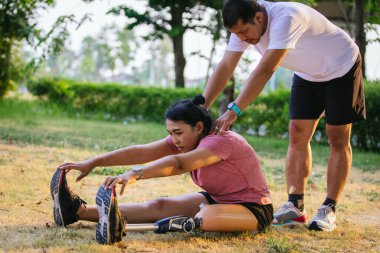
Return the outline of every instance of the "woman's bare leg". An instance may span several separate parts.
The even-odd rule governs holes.
[[[202,220],[201,230],[208,232],[229,232],[258,231],[258,221],[251,211],[245,207],[241,205],[235,204],[216,204],[212,205],[207,205],[201,209],[201,211],[194,217],[203,219]]]
[[[86,206],[85,206],[82,204],[78,210],[77,213],[78,217],[79,215],[79,220],[83,220],[95,222],[98,222],[99,217],[98,210],[96,205]]]
[[[134,204],[119,204],[119,208],[122,216],[126,218],[128,224],[141,223],[151,223],[161,219],[176,215],[182,215],[190,217],[194,217],[199,211],[199,205],[202,203],[208,204],[207,200],[201,193],[191,193],[173,197],[168,197],[155,199],[144,203]],[[97,222],[99,218],[98,211],[96,206],[90,206],[84,207],[82,204],[77,213],[79,217],[79,220],[84,220]]]

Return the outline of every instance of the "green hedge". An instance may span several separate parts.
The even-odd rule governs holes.
[[[354,145],[364,150],[369,150],[377,152],[380,152],[380,81],[375,82],[367,82],[365,86],[365,90],[366,108],[367,120],[354,124],[352,131],[353,141]]]
[[[202,91],[198,89],[173,89],[165,88],[124,86],[117,84],[104,84],[82,83],[59,79],[39,79],[28,82],[28,89],[35,95],[46,98],[73,110],[88,113],[102,113],[116,119],[141,119],[162,122],[164,113],[169,105],[178,99],[189,98]],[[290,90],[280,89],[265,95],[260,95],[244,112],[240,119],[234,124],[234,128],[246,133],[258,134],[260,126],[265,126],[267,136],[287,137],[289,118],[289,102]],[[365,86],[367,117],[366,121],[354,124],[352,132],[352,141],[353,145],[365,150],[380,152],[380,131],[378,131],[380,111],[380,82],[367,82]],[[324,120],[316,127],[320,137],[317,141],[327,143]],[[213,113],[217,112],[217,103],[214,103]]]
[[[237,123],[240,124],[236,127],[240,130],[248,131],[255,134],[259,134],[259,128],[265,125],[265,135],[280,137],[284,135],[287,132],[289,119],[289,101],[290,91],[285,89],[280,89],[265,95],[260,95],[243,113],[243,114]]]
[[[42,98],[45,98],[53,102],[61,104],[67,108],[75,111],[89,113],[103,113],[110,118],[119,119],[143,119],[162,122],[164,113],[173,101],[185,98],[189,98],[202,91],[198,89],[170,89],[151,87],[141,87],[123,86],[119,84],[108,83],[104,84],[87,83],[58,79],[40,79],[28,81],[27,87],[31,93]]]

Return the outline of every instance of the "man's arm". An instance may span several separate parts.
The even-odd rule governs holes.
[[[260,61],[258,65],[245,82],[242,91],[235,101],[238,107],[243,110],[261,93],[264,87],[267,82],[271,77],[285,56],[288,51],[287,49],[275,49],[271,50],[267,50]]]
[[[240,59],[243,52],[239,52],[225,51],[224,55],[222,59],[217,66],[217,67],[211,76],[209,80],[203,93],[206,101],[204,107],[209,108],[216,98],[222,91],[225,86],[232,75]]]
[[[261,92],[267,82],[273,74],[276,69],[288,51],[287,49],[276,49],[272,50],[268,50],[263,56],[259,64],[254,71],[250,74],[249,78],[245,82],[242,91],[235,101],[240,110],[244,110]],[[227,110],[225,113],[216,120],[216,127],[220,130],[228,130],[232,124],[237,118],[237,113],[231,110]]]

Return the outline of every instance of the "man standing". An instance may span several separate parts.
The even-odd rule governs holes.
[[[216,129],[227,130],[249,104],[260,94],[266,83],[279,65],[294,71],[290,100],[289,146],[286,161],[286,178],[289,196],[288,202],[280,207],[274,214],[273,225],[281,226],[307,223],[303,200],[308,176],[310,175],[312,161],[310,142],[320,117],[326,115],[326,130],[330,145],[330,154],[327,170],[327,196],[317,213],[308,223],[308,229],[330,231],[335,228],[335,217],[336,204],[348,177],[352,161],[350,139],[352,123],[365,118],[365,106],[361,66],[361,58],[359,50],[354,41],[342,30],[330,22],[322,15],[313,9],[303,4],[291,2],[272,2],[248,0],[229,0],[223,10],[224,25],[231,33],[231,37],[223,57],[210,79],[204,91],[206,102],[205,107],[209,107],[221,92],[233,73],[244,51],[252,44],[263,57],[244,83],[243,89],[234,102],[230,103],[225,113],[217,120]]]

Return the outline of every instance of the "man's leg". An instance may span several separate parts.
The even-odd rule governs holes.
[[[326,124],[326,130],[330,145],[330,154],[327,171],[327,198],[337,201],[344,187],[350,172],[352,161],[352,152],[350,142],[351,128],[352,124],[337,126],[330,125]]]
[[[285,170],[287,184],[288,198],[288,202],[282,205],[274,214],[274,219],[272,224],[276,226],[281,226],[298,225],[306,223],[306,215],[303,209],[303,198],[306,186],[307,180],[311,170],[312,159],[310,141],[318,123],[318,119],[314,120],[291,120],[289,127],[289,140],[290,138],[286,162],[286,172]]]
[[[352,152],[350,144],[351,124],[337,126],[326,124],[326,131],[329,139],[330,147],[330,154],[327,171],[327,197],[315,216],[309,221],[309,229],[314,230],[333,231],[336,226],[336,217],[335,213],[336,203],[344,187],[350,172],[352,161]]]
[[[293,194],[304,194],[306,186],[308,176],[310,175],[312,160],[312,156],[311,152],[310,141],[317,125],[319,120],[291,120],[289,128],[289,144],[288,151],[286,159],[286,175],[287,187],[288,193]]]

